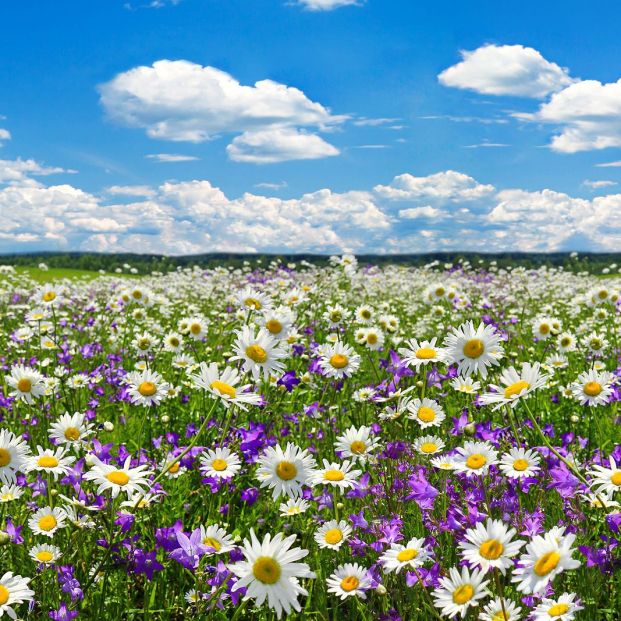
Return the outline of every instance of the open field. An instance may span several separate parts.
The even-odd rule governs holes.
[[[488,621],[532,619],[617,621],[621,602],[619,535],[621,487],[619,280],[544,269],[361,267],[348,255],[328,266],[192,269],[136,280],[81,270],[22,268],[0,275],[0,337],[3,354],[0,399],[0,527],[2,566],[20,577],[0,579],[0,610],[13,610],[23,619],[132,619],[177,620],[182,618],[271,621],[276,618],[381,621],[461,618]]]

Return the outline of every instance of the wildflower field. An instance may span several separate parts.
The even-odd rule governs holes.
[[[621,619],[621,439],[618,404],[621,399],[620,280],[542,268],[534,270],[435,264],[421,268],[364,266],[345,255],[320,268],[307,263],[204,270],[196,268],[141,278],[100,277],[42,283],[6,267],[0,274],[0,616],[24,619],[154,619],[374,621],[453,619],[561,621]]]

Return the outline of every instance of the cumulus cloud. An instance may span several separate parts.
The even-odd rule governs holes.
[[[561,125],[561,132],[553,137],[550,146],[553,150],[567,153],[621,146],[621,81],[603,84],[595,80],[585,80],[574,84],[553,95],[550,100],[542,105],[536,113],[518,113],[514,115],[519,119]]]
[[[330,11],[342,7],[362,4],[362,0],[298,0],[298,4],[311,11]]]
[[[19,158],[16,160],[0,160],[0,183],[13,183],[24,182],[28,180],[32,181],[31,176],[46,176],[56,174],[67,173],[72,174],[77,171],[62,168],[45,166],[31,159],[24,160]]]
[[[390,185],[377,185],[374,189],[379,196],[392,200],[408,200],[421,198],[434,199],[442,199],[455,202],[478,200],[494,192],[494,186],[479,183],[473,178],[463,173],[449,170],[424,177],[416,177],[410,174],[404,174],[396,176]]]
[[[592,250],[615,249],[621,244],[621,193],[582,199],[552,190],[497,189],[460,172],[444,171],[426,176],[398,175],[391,183],[368,190],[333,191],[325,188],[288,199],[247,193],[232,198],[207,180],[168,182],[157,186],[111,186],[99,196],[67,184],[45,186],[31,176],[63,170],[45,167],[29,159],[9,162],[15,172],[0,190],[0,212],[4,217],[0,233],[0,251],[72,249],[107,252],[142,252],[185,254],[219,251],[260,252],[424,252],[434,250],[519,250],[548,251],[564,249]]]
[[[535,49],[519,45],[493,45],[489,44],[472,51],[461,51],[462,61],[448,68],[439,74],[438,79],[445,86],[470,90],[489,95],[509,95],[533,98],[541,98],[558,91],[571,84],[572,80],[567,69],[547,60]]]
[[[301,159],[300,144],[304,142],[309,149],[310,158],[335,155],[336,149],[319,137],[311,138],[309,131],[325,131],[345,121],[347,116],[332,115],[328,108],[310,99],[300,89],[269,80],[261,80],[252,85],[242,85],[231,75],[214,67],[201,65],[183,60],[160,60],[149,66],[140,66],[119,74],[110,81],[99,86],[101,102],[109,118],[113,121],[127,126],[145,129],[148,137],[165,140],[198,143],[213,139],[222,134],[241,134],[230,144],[229,155],[239,161],[254,161],[258,163],[283,160],[277,155],[266,153],[264,158],[252,143],[261,141],[267,147],[266,132],[276,132],[282,142],[286,140],[295,159]]]
[[[260,164],[267,164],[293,160],[316,159],[339,155],[340,151],[317,135],[286,128],[275,128],[258,131],[248,131],[238,136],[227,146],[226,150],[229,157],[232,161]]]

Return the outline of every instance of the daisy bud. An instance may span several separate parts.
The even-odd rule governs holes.
[[[0,531],[0,546],[3,546],[7,544],[11,541],[9,534],[4,531]]]
[[[376,587],[376,589],[375,590],[377,594],[381,596],[386,595],[387,591],[386,587],[384,585],[380,584]]]
[[[168,415],[165,415],[161,416],[161,422],[164,423],[168,423],[170,421],[170,417]]]
[[[112,432],[114,429],[114,425],[112,422],[108,421],[107,421],[103,423],[103,427],[105,431],[110,432]]]
[[[419,388],[422,388],[423,386],[423,382],[419,380],[419,381],[416,382],[416,386]]]
[[[342,510],[344,508],[344,504],[341,502],[337,502],[336,506],[338,510]]]
[[[464,428],[464,432],[466,435],[473,436],[475,432],[475,427],[474,423],[468,423]]]
[[[574,415],[571,416],[570,419],[572,423],[578,423],[580,419],[579,416],[578,416],[574,414]]]

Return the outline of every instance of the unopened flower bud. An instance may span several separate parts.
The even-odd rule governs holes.
[[[386,587],[384,585],[380,584],[378,584],[375,590],[377,594],[381,596],[386,595],[387,591]]]
[[[105,431],[110,432],[112,432],[114,429],[114,425],[112,422],[108,421],[107,421],[103,423],[103,427]]]
[[[466,435],[473,436],[475,432],[475,427],[474,423],[468,423],[464,428],[464,432]]]
[[[161,416],[161,422],[164,423],[168,423],[170,421],[170,417],[168,415],[165,415]]]
[[[9,543],[11,539],[8,533],[4,531],[0,531],[0,547]]]

